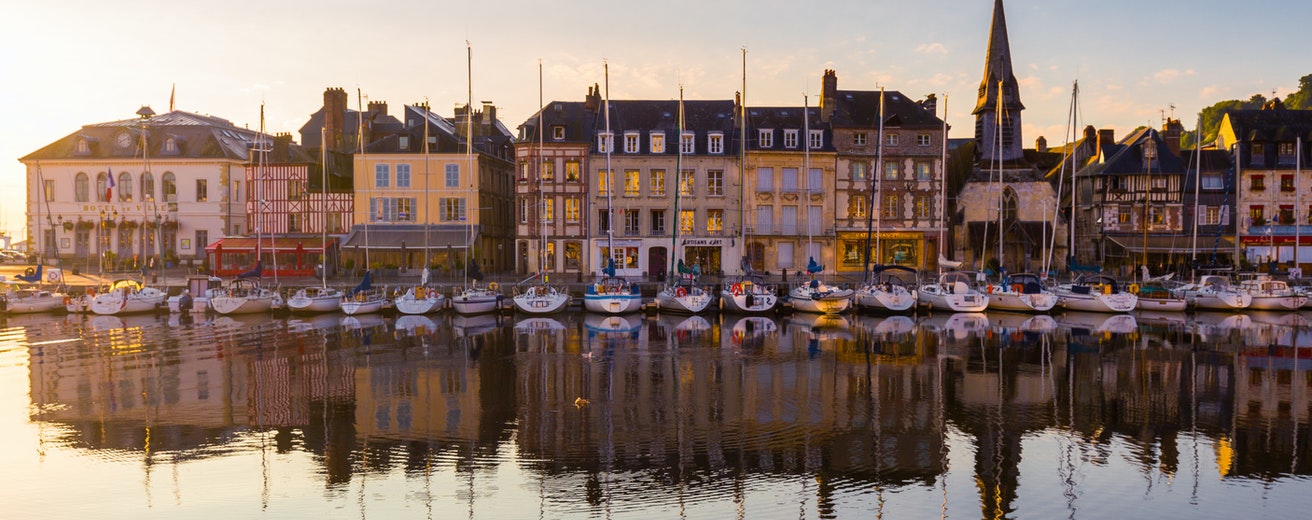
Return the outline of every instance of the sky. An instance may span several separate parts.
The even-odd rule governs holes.
[[[513,131],[539,108],[538,66],[543,64],[542,97],[580,102],[591,85],[604,83],[603,64],[608,64],[611,99],[677,99],[680,84],[687,99],[731,99],[743,86],[743,48],[746,52],[746,101],[749,106],[801,106],[805,94],[814,104],[824,69],[836,69],[840,90],[897,90],[915,99],[938,94],[941,117],[945,96],[952,137],[970,137],[994,0],[891,1],[887,0],[668,0],[659,3],[582,0],[470,2],[439,0],[376,0],[368,3],[339,0],[235,0],[201,3],[173,0],[52,0],[17,2],[0,8],[8,22],[0,38],[0,115],[0,229],[24,238],[26,178],[19,158],[91,124],[132,118],[143,104],[165,113],[173,89],[177,109],[221,117],[241,126],[258,128],[260,104],[265,106],[267,131],[294,133],[321,105],[324,88],[340,87],[374,101],[387,101],[392,114],[424,99],[448,118],[472,88],[474,103],[493,101],[504,124]],[[1009,36],[1023,104],[1023,140],[1029,147],[1040,134],[1053,146],[1065,140],[1073,81],[1080,81],[1079,124],[1115,129],[1118,138],[1141,125],[1161,127],[1163,116],[1173,114],[1191,128],[1199,110],[1220,100],[1289,94],[1312,68],[1304,50],[1312,47],[1312,2],[1256,0],[1241,3],[1216,0],[1004,0]]]

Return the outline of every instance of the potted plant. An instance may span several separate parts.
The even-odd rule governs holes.
[[[72,231],[74,228],[74,223],[71,221],[66,221],[62,223],[62,226],[65,231]]]

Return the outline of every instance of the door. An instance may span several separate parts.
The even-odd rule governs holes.
[[[664,247],[650,247],[648,255],[648,278],[658,280],[664,280],[668,269],[667,262],[667,249]]]

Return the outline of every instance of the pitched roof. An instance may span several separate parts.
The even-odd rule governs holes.
[[[866,127],[873,128],[877,126],[880,110],[880,91],[837,90],[836,95],[837,105],[830,117],[830,124],[834,127]],[[928,110],[919,102],[909,98],[898,91],[884,91],[884,111],[885,124],[904,127],[941,127],[943,122],[936,114]]]
[[[1136,131],[1117,143],[1103,147],[1101,162],[1095,159],[1078,173],[1082,176],[1088,175],[1165,174],[1181,175],[1186,173],[1185,163],[1180,156],[1172,152],[1157,130],[1145,127]],[[1156,160],[1151,162],[1145,159],[1145,148],[1154,149]]]
[[[1003,105],[1006,110],[1013,111],[1025,109],[1019,98],[1018,82],[1015,77],[1010,50],[1005,17],[1002,0],[995,0],[986,59],[986,64],[976,107],[972,113],[977,114],[986,111],[994,110],[997,106],[998,83],[1003,82]]]
[[[258,132],[236,126],[225,119],[180,111],[174,111],[153,117],[144,123],[147,130],[147,146],[150,158],[191,158],[248,160],[250,148],[255,142]],[[25,161],[67,159],[119,159],[141,157],[139,139],[144,121],[134,118],[88,125],[19,159]],[[129,133],[136,144],[123,149],[115,145],[115,137],[123,133]],[[164,145],[171,138],[177,147],[177,152],[164,152]],[[77,152],[78,141],[86,141],[87,152]],[[264,138],[272,142],[273,136],[264,133]]]
[[[1245,141],[1294,141],[1298,136],[1302,136],[1305,143],[1312,139],[1312,110],[1268,109],[1247,109],[1243,110],[1226,110],[1226,116],[1238,139]]]

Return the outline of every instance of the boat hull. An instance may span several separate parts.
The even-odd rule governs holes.
[[[1035,293],[1020,293],[1010,290],[1000,290],[996,289],[989,293],[988,309],[1017,312],[1049,312],[1057,305],[1059,300],[1056,294],[1046,291]]]
[[[778,304],[778,298],[775,294],[763,293],[750,293],[734,294],[732,290],[722,290],[720,296],[720,300],[723,311],[745,314],[760,314],[773,312]]]
[[[1094,294],[1058,293],[1065,308],[1069,310],[1084,312],[1113,313],[1127,313],[1136,309],[1138,305],[1138,297],[1130,293],[1120,292],[1109,294]]]
[[[852,302],[851,295],[853,291],[843,291],[844,294],[838,294],[820,297],[811,297],[807,296],[795,297],[790,297],[789,301],[795,311],[801,312],[821,314],[839,314],[845,312],[850,309]]]
[[[5,298],[5,304],[3,309],[0,309],[0,314],[23,314],[42,313],[56,311],[65,308],[65,297],[61,294],[45,294],[35,296],[20,298]]]
[[[522,313],[540,315],[557,313],[567,308],[571,300],[569,294],[554,292],[545,295],[531,294],[522,294],[514,296],[512,300],[517,310]]]
[[[419,315],[428,314],[440,310],[445,304],[445,298],[440,295],[434,297],[416,298],[409,294],[396,298],[394,305],[395,309],[402,314],[409,315]]]
[[[1245,309],[1251,306],[1252,302],[1252,297],[1246,294],[1235,292],[1203,293],[1199,292],[1193,298],[1193,303],[1196,309],[1211,310],[1234,310]]]
[[[856,291],[854,297],[855,303],[859,309],[876,312],[906,312],[913,309],[918,301],[917,292],[900,287],[889,290],[878,288],[866,287]]]
[[[1308,298],[1306,296],[1288,295],[1282,296],[1253,296],[1251,304],[1249,308],[1257,310],[1266,310],[1289,311],[1298,310],[1306,303]]]
[[[243,297],[231,296],[212,296],[209,301],[209,307],[219,314],[227,315],[238,314],[250,314],[268,312],[274,307],[274,297],[270,294],[252,295]]]
[[[1140,297],[1137,303],[1137,307],[1140,311],[1159,312],[1182,312],[1186,310],[1187,306],[1187,301],[1183,298],[1148,298]]]
[[[383,308],[384,298],[365,298],[367,299],[340,301],[340,307],[341,311],[349,316],[371,314],[380,312]]]
[[[312,297],[308,296],[294,296],[288,300],[286,305],[291,312],[296,313],[317,313],[334,312],[340,310],[341,306],[341,296],[324,295]]]
[[[918,292],[918,301],[934,309],[963,313],[980,313],[987,309],[989,305],[990,297],[972,289],[965,292],[945,292],[938,284],[927,286],[922,286]]]
[[[605,295],[585,295],[584,300],[585,309],[590,312],[615,315],[636,312],[642,309],[642,296],[635,294],[623,294],[615,295],[607,294]]]
[[[702,291],[685,292],[682,296],[670,287],[658,292],[656,300],[658,307],[661,311],[690,314],[697,314],[705,311],[710,305],[712,298],[710,293]]]
[[[105,293],[99,295],[91,301],[90,308],[93,313],[100,315],[117,315],[148,312],[152,312],[158,309],[165,302],[166,294],[155,289],[145,289],[140,292],[131,294],[125,297],[119,293]]]

